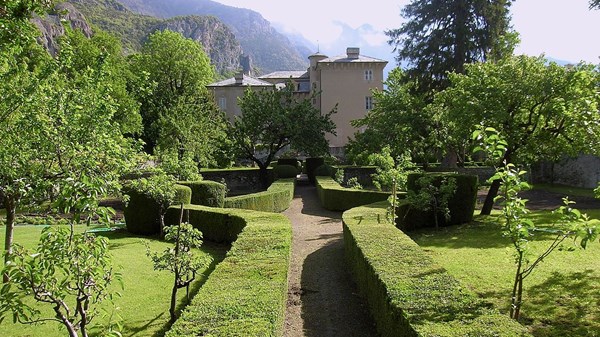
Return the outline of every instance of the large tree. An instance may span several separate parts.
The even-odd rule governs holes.
[[[430,156],[435,158],[436,150],[440,150],[437,154],[441,154],[439,139],[439,133],[442,129],[434,115],[428,111],[425,97],[415,91],[416,82],[410,80],[399,67],[390,72],[384,86],[385,90],[373,92],[374,99],[377,103],[371,111],[363,118],[352,122],[356,128],[366,127],[366,131],[357,133],[354,139],[350,140],[346,148],[347,158],[358,164],[368,164],[367,159],[371,153],[380,152],[382,148],[386,146],[390,148],[392,157],[396,158],[408,152],[413,160],[427,163]]]
[[[402,16],[409,20],[399,28],[386,31],[390,43],[398,53],[396,58],[399,64],[407,61],[407,72],[410,77],[417,79],[421,92],[440,91],[448,85],[447,72],[463,73],[465,64],[490,59],[498,59],[511,54],[517,38],[510,26],[509,10],[512,0],[499,0],[495,1],[483,0],[414,0],[402,10]]]
[[[214,80],[215,73],[208,57],[199,44],[193,40],[184,38],[181,34],[167,30],[154,32],[145,44],[141,53],[132,58],[133,67],[139,75],[147,74],[147,78],[152,84],[149,91],[140,95],[143,126],[142,138],[145,142],[147,151],[152,154],[157,147],[163,152],[175,153],[179,160],[191,157],[195,160],[204,163],[212,161],[211,152],[224,137],[224,116],[218,110],[205,86]]]
[[[476,63],[467,66],[465,74],[451,74],[450,78],[451,86],[436,96],[436,104],[443,105],[446,113],[445,123],[456,140],[469,140],[471,133],[477,124],[495,128],[506,137],[507,148],[501,161],[521,165],[534,163],[542,159],[555,160],[567,155],[577,156],[581,153],[600,154],[600,117],[598,111],[600,104],[598,85],[600,78],[598,71],[591,65],[582,64],[574,67],[564,67],[554,63],[546,64],[544,57],[517,56],[497,62]],[[491,187],[482,210],[482,214],[489,214],[501,181],[494,181]]]
[[[260,91],[248,89],[239,101],[242,112],[242,116],[236,116],[229,133],[232,138],[240,156],[251,160],[258,165],[264,183],[266,183],[267,167],[278,152],[288,146],[295,150],[314,156],[322,155],[328,153],[328,143],[325,137],[326,133],[335,134],[335,125],[331,119],[331,115],[336,112],[336,108],[326,113],[322,113],[312,105],[311,98],[295,98],[293,85],[289,84],[281,89],[264,89]]]

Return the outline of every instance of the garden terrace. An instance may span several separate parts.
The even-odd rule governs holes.
[[[434,262],[416,243],[386,220],[387,203],[376,203],[347,210],[343,215],[344,242],[347,259],[362,296],[366,298],[371,312],[376,322],[378,331],[384,336],[529,336],[525,328],[518,323],[490,308],[488,304],[479,299],[462,285],[442,267]]]

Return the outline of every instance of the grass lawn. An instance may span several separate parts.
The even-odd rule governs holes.
[[[543,190],[555,193],[565,194],[571,196],[580,196],[585,197],[594,198],[594,189],[589,188],[585,188],[575,187],[557,184],[543,184],[534,184],[533,187],[535,189]]]
[[[123,329],[123,336],[162,336],[168,325],[169,315],[168,311],[173,277],[168,271],[154,271],[151,260],[145,255],[146,249],[141,240],[147,239],[152,251],[163,251],[169,244],[152,237],[146,238],[131,235],[123,231],[101,233],[110,239],[110,250],[113,256],[113,265],[120,266],[124,285],[123,291],[115,284],[114,289],[124,294],[114,300],[117,308],[116,313],[122,317]],[[40,325],[25,325],[12,323],[12,319],[9,315],[6,320],[0,325],[0,336],[21,337],[29,336],[60,337],[66,335],[66,330],[58,323],[51,322]],[[39,237],[42,226],[17,226],[15,230],[15,241],[27,247],[35,247]],[[220,245],[205,243],[199,253],[212,255],[214,262],[205,273],[210,272],[215,265],[223,259],[228,247]],[[198,279],[191,287],[192,295],[197,291],[206,278],[203,274],[199,274]],[[91,325],[105,324],[109,321],[109,317],[98,317]],[[42,303],[38,307],[50,317],[53,311],[47,305]],[[185,289],[180,289],[178,294],[180,309],[185,299]],[[0,226],[0,240],[4,240],[4,226]],[[91,328],[91,335],[98,335],[98,329]],[[82,225],[79,231],[85,230]],[[112,307],[107,305],[107,309]]]
[[[525,281],[524,301],[521,322],[528,327],[534,336],[574,336],[587,337],[600,336],[600,242],[592,242],[585,251],[579,248],[569,241],[543,261]],[[434,230],[421,230],[408,234],[439,263],[471,289],[508,315],[512,285],[515,269],[512,247],[508,239],[502,237],[502,232],[493,215],[486,217],[478,217],[470,224]],[[551,224],[554,217],[547,211],[540,211],[532,214],[538,224]],[[533,250],[540,252],[549,244],[552,238],[548,236],[544,236],[532,243]],[[586,213],[595,219],[600,219],[600,210],[591,210]],[[594,220],[599,226],[600,221]]]

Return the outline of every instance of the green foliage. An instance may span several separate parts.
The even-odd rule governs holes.
[[[457,187],[455,178],[445,176],[423,175],[416,180],[416,189],[408,189],[407,199],[410,205],[418,210],[426,212],[432,211],[435,224],[435,228],[439,228],[438,216],[442,215],[446,222],[449,222],[451,215],[449,206],[449,202],[456,192]]]
[[[277,164],[273,169],[274,174],[276,179],[296,178],[299,172],[298,173],[298,168],[295,166],[283,164]]]
[[[386,35],[391,39],[387,42],[399,53],[396,58],[398,62],[405,61],[409,63],[407,72],[410,77],[417,80],[420,93],[431,93],[444,89],[448,84],[448,73],[454,72],[462,73],[466,64],[493,59],[497,60],[511,55],[517,42],[517,34],[511,30],[509,10],[512,1],[496,1],[492,2],[477,0],[466,1],[462,0],[445,1],[439,0],[414,0],[403,8],[401,15],[408,20],[399,28],[386,31]]]
[[[64,227],[48,227],[43,230],[37,250],[32,252],[16,244],[10,263],[6,265],[5,270],[11,281],[1,289],[1,298],[10,300],[0,306],[0,315],[4,317],[8,312],[12,312],[14,320],[22,323],[39,321],[39,310],[22,302],[22,295],[33,296],[37,302],[46,303],[53,307],[55,317],[40,318],[46,320],[58,321],[66,327],[70,336],[87,336],[88,325],[98,313],[96,305],[103,300],[112,298],[108,287],[114,279],[120,280],[120,275],[114,271],[108,251],[108,239],[90,234],[76,234]]]
[[[171,296],[171,305],[169,310],[172,324],[177,318],[176,314],[177,292],[178,289],[185,287],[188,301],[189,301],[189,285],[195,280],[197,271],[202,269],[212,262],[206,255],[198,256],[193,253],[193,248],[199,248],[202,244],[202,233],[190,224],[186,223],[179,224],[165,228],[165,240],[174,242],[174,246],[165,250],[160,254],[151,251],[147,247],[147,254],[153,261],[155,270],[167,270],[174,274],[174,281]],[[184,212],[182,207],[181,212]]]
[[[143,122],[142,138],[145,142],[147,152],[165,155],[171,160],[176,159],[185,163],[180,166],[189,167],[189,160],[197,161],[203,166],[207,166],[215,161],[215,152],[226,143],[226,121],[223,113],[219,111],[205,86],[214,80],[215,75],[209,59],[199,44],[193,40],[184,38],[181,34],[167,30],[160,32],[156,32],[149,36],[140,54],[132,55],[131,62],[133,71],[141,77],[140,81],[146,78],[152,85],[150,91],[139,93],[138,100],[142,102],[141,111]]]
[[[311,97],[302,99],[295,98],[293,85],[289,84],[284,89],[268,89],[257,91],[248,89],[239,103],[242,112],[242,116],[237,116],[229,132],[234,142],[240,156],[251,160],[257,164],[264,172],[278,151],[288,146],[295,150],[314,156],[321,155],[328,152],[328,144],[325,138],[326,133],[334,133],[335,125],[331,119],[331,115],[336,112],[336,108],[327,113],[322,113],[311,104]]]
[[[328,210],[337,211],[344,211],[351,208],[379,201],[387,200],[391,193],[386,192],[347,188],[342,187],[330,176],[320,176],[316,178],[317,193],[322,206]],[[399,193],[397,197],[402,198],[403,194]]]
[[[409,151],[413,160],[427,163],[431,157],[439,157],[442,151],[442,141],[445,137],[445,130],[434,112],[427,110],[427,104],[430,100],[425,95],[417,93],[415,87],[417,82],[410,80],[407,76],[399,67],[390,72],[385,82],[385,90],[372,92],[377,105],[363,118],[352,122],[353,126],[360,128],[366,127],[365,132],[356,134],[346,147],[346,153],[348,161],[359,165],[367,165],[369,161],[368,157],[372,154],[380,152],[384,147],[388,147],[392,158],[397,158],[403,156]]]
[[[167,334],[168,337],[197,335],[228,336],[243,335],[262,336],[278,336],[282,334],[287,295],[288,269],[291,247],[291,226],[289,221],[284,215],[243,210],[207,208],[203,206],[189,205],[184,208],[190,212],[190,220],[194,225],[195,213],[204,214],[204,219],[199,222],[204,226],[211,226],[210,221],[220,221],[222,225],[235,225],[239,231],[234,237],[235,241],[225,259],[217,266],[201,289]],[[208,230],[202,229],[204,236],[208,238]]]
[[[316,177],[320,176],[325,177],[333,177],[337,174],[338,170],[332,166],[328,164],[323,164],[318,167],[313,171],[313,175]]]
[[[4,0],[0,6],[0,46],[4,47],[13,44],[27,43],[32,41],[35,37],[36,31],[34,27],[29,21],[34,15],[43,15],[54,5],[54,0]]]
[[[588,243],[595,240],[600,233],[600,228],[590,225],[588,216],[569,206],[574,203],[565,198],[563,199],[564,205],[555,211],[561,214],[560,222],[563,228],[557,229],[538,228],[533,220],[527,216],[529,212],[526,206],[526,200],[521,199],[518,194],[523,190],[529,188],[528,184],[520,178],[527,172],[517,169],[515,165],[505,161],[502,167],[497,167],[495,175],[491,179],[501,181],[500,194],[493,200],[502,204],[502,212],[500,220],[504,230],[504,235],[510,239],[514,249],[516,272],[512,293],[511,302],[510,317],[519,320],[523,294],[523,282],[533,271],[535,267],[554,251],[567,238],[579,239],[581,247],[585,249]],[[483,127],[473,133],[473,139],[479,141],[483,146],[478,149],[484,149],[489,156],[497,161],[505,157],[505,153],[508,149],[508,143],[502,137],[498,131],[490,127]],[[530,260],[530,242],[536,233],[550,234],[555,236],[554,241],[539,255]]]
[[[406,190],[406,183],[408,174],[415,171],[414,165],[411,161],[409,156],[405,153],[398,156],[396,160],[392,157],[390,148],[388,146],[384,146],[380,152],[373,153],[368,156],[368,164],[376,166],[376,173],[372,175],[373,183],[378,190],[391,191],[394,182],[399,190]]]
[[[179,181],[178,184],[190,187],[192,192],[191,200],[191,204],[222,208],[224,205],[224,200],[227,192],[226,191],[227,188],[225,184],[212,181],[206,180],[204,181]]]
[[[278,213],[287,209],[294,195],[295,183],[295,178],[289,178],[285,179],[280,179],[273,182],[266,191],[250,194],[225,198],[224,208],[236,208],[254,210],[266,212],[274,212]]]
[[[489,309],[487,303],[480,299],[441,267],[426,253],[406,235],[388,222],[385,217],[387,202],[381,202],[347,210],[343,215],[345,250],[351,272],[361,294],[366,300],[371,313],[375,320],[378,332],[383,336],[492,336],[529,336],[525,329],[517,323],[493,310]]]
[[[362,189],[363,189],[362,185],[359,182],[357,177],[353,177],[349,179],[348,180],[346,184],[348,187],[348,188],[361,190]]]

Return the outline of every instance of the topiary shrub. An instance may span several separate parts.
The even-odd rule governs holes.
[[[409,174],[407,181],[407,190],[411,191],[418,192],[420,188],[418,181],[425,176],[433,177],[432,184],[439,187],[444,179],[453,178],[457,186],[455,190],[448,200],[448,208],[450,216],[447,220],[443,215],[437,214],[437,223],[441,226],[448,226],[466,223],[472,221],[477,197],[478,179],[477,175],[470,175],[454,173],[433,173],[415,173]],[[435,227],[436,220],[433,211],[424,211],[417,209],[411,205],[409,201],[405,200],[398,205],[397,214],[398,215],[396,224],[400,229],[407,230],[425,227]]]
[[[305,160],[306,172],[309,180],[313,185],[315,182],[315,176],[314,171],[320,166],[324,164],[325,164],[324,158],[319,157],[317,158],[308,158]]]
[[[142,235],[154,235],[160,233],[160,207],[157,201],[143,192],[134,189],[129,186],[124,188],[123,193],[129,195],[129,200],[124,210],[124,215],[127,231],[133,234]],[[174,187],[176,190],[176,195],[173,204],[175,205],[183,203],[190,204],[192,192],[190,188],[186,186],[176,184]]]
[[[279,158],[277,161],[277,165],[289,165],[293,166],[297,169],[300,170],[301,166],[299,161],[295,158]]]
[[[179,184],[190,187],[192,192],[191,199],[191,204],[208,206],[213,207],[223,208],[226,194],[226,185],[213,181],[203,180],[201,181],[189,181],[177,182]]]
[[[314,170],[314,176],[319,176],[334,177],[337,171],[337,169],[327,164],[323,164]]]
[[[277,179],[296,178],[299,172],[298,168],[294,166],[285,164],[279,164],[273,168],[275,179]]]

